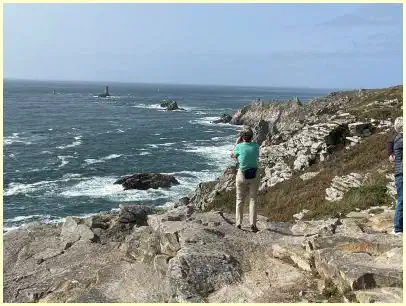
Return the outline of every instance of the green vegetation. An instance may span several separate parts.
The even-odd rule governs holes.
[[[287,221],[292,219],[292,215],[299,212],[303,209],[308,209],[314,213],[314,217],[321,218],[327,216],[333,216],[339,213],[346,213],[352,211],[356,208],[364,208],[376,205],[390,205],[392,200],[386,193],[386,185],[387,181],[384,174],[391,171],[390,166],[387,160],[386,149],[386,144],[390,137],[386,134],[375,134],[365,139],[362,143],[347,150],[338,151],[327,160],[309,167],[307,171],[321,171],[318,175],[311,179],[304,181],[299,177],[302,173],[298,173],[291,179],[277,184],[259,195],[258,205],[260,213],[274,220]],[[331,202],[325,200],[325,189],[329,187],[332,179],[336,176],[340,176],[348,174],[353,172],[360,173],[371,173],[371,175],[363,186],[349,191],[341,201]]]

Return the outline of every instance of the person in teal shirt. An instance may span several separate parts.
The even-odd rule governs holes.
[[[243,214],[244,201],[248,191],[250,202],[249,209],[251,230],[257,233],[256,220],[257,222],[256,203],[257,194],[259,183],[258,163],[259,153],[259,144],[252,142],[253,132],[250,128],[245,128],[240,134],[235,147],[231,156],[232,158],[237,159],[239,163],[239,167],[236,178],[236,224],[237,228],[241,229]]]

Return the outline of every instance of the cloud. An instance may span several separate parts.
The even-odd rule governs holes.
[[[342,27],[365,26],[402,26],[402,6],[394,4],[385,5],[381,5],[365,6],[365,8],[359,9],[347,14],[336,17],[332,19],[315,25],[321,27]]]

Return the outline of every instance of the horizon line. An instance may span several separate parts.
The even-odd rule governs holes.
[[[152,85],[160,85],[183,86],[201,86],[232,87],[260,88],[275,88],[298,89],[307,89],[330,90],[355,90],[360,88],[351,88],[329,87],[331,88],[323,87],[297,86],[281,86],[261,85],[221,84],[207,84],[185,83],[176,83],[154,82],[126,81],[115,81],[111,80],[107,81],[79,80],[57,79],[40,79],[22,78],[8,77],[4,77],[2,81],[21,81],[44,82],[57,82],[78,83],[82,82],[86,83],[105,84],[106,87],[109,84],[129,84]],[[365,88],[368,89],[378,89],[377,87]],[[397,86],[396,84],[392,86]],[[379,87],[380,88],[384,87]]]

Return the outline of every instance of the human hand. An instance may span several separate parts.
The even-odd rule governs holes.
[[[395,157],[392,153],[389,157],[389,161],[393,163],[394,161],[395,163]]]

